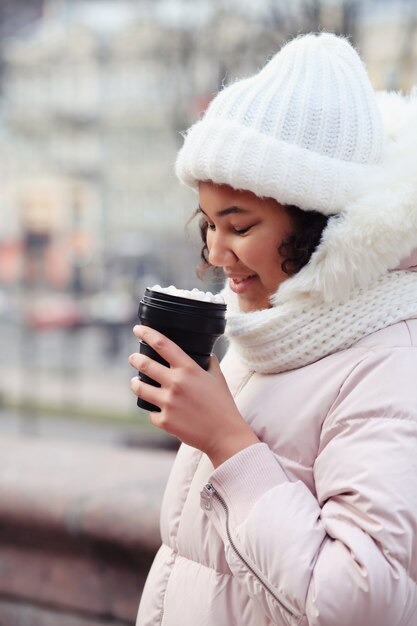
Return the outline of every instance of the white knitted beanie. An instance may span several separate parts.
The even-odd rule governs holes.
[[[212,101],[203,118],[188,131],[176,161],[176,172],[182,182],[194,188],[203,180],[227,184],[236,189],[249,190],[261,197],[272,197],[282,204],[293,204],[305,210],[316,210],[331,216],[319,244],[305,267],[282,283],[270,300],[274,306],[299,299],[309,304],[312,300],[330,303],[347,298],[355,287],[364,288],[400,264],[417,246],[417,88],[408,97],[398,93],[374,92],[360,58],[347,40],[328,33],[300,36],[283,47],[258,74],[225,87]]]
[[[384,135],[380,113],[376,104],[375,95],[361,60],[347,40],[328,33],[301,36],[289,42],[254,76],[236,82],[225,88],[213,99],[203,118],[188,131],[176,162],[176,172],[180,180],[188,186],[197,187],[199,181],[207,180],[254,192],[257,196],[274,198],[282,204],[293,204],[305,210],[316,210],[328,214],[342,211],[358,178],[363,178],[365,169],[381,159]]]

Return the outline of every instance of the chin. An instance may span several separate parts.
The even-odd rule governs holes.
[[[272,306],[269,300],[270,299],[264,300],[250,301],[250,300],[239,297],[239,307],[242,312],[247,313],[257,311],[264,310]]]

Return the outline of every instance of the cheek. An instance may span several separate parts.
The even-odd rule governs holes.
[[[288,277],[282,268],[283,256],[280,254],[279,249],[282,242],[275,239],[265,243],[261,250],[259,257],[259,268],[263,276],[265,284],[266,284],[275,289],[282,280]]]
[[[279,251],[280,246],[282,242],[280,238],[278,241],[276,237],[266,236],[259,243],[257,247],[257,256],[260,262],[270,266],[274,264],[279,264],[282,258]]]
[[[258,242],[256,246],[252,245],[247,245],[244,250],[242,245],[241,250],[241,259],[244,260],[247,265],[259,273],[267,274],[269,272],[274,268],[280,268],[281,259],[278,250],[278,246],[271,242],[266,241],[263,239]]]

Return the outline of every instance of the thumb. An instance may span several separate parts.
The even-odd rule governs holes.
[[[212,354],[210,358],[209,369],[208,367],[208,372],[216,378],[220,380],[224,380],[224,377],[220,367],[220,364],[216,355]]]

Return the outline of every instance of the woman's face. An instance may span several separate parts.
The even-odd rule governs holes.
[[[226,185],[217,185],[208,181],[199,183],[200,211],[208,225],[207,236],[208,257],[211,265],[222,268],[229,280],[229,286],[238,297],[240,308],[244,313],[271,307],[269,298],[277,289],[280,283],[288,277],[281,269],[282,258],[277,250],[285,239],[291,235],[294,229],[291,219],[285,208],[272,198],[262,199],[247,191],[238,191]]]

